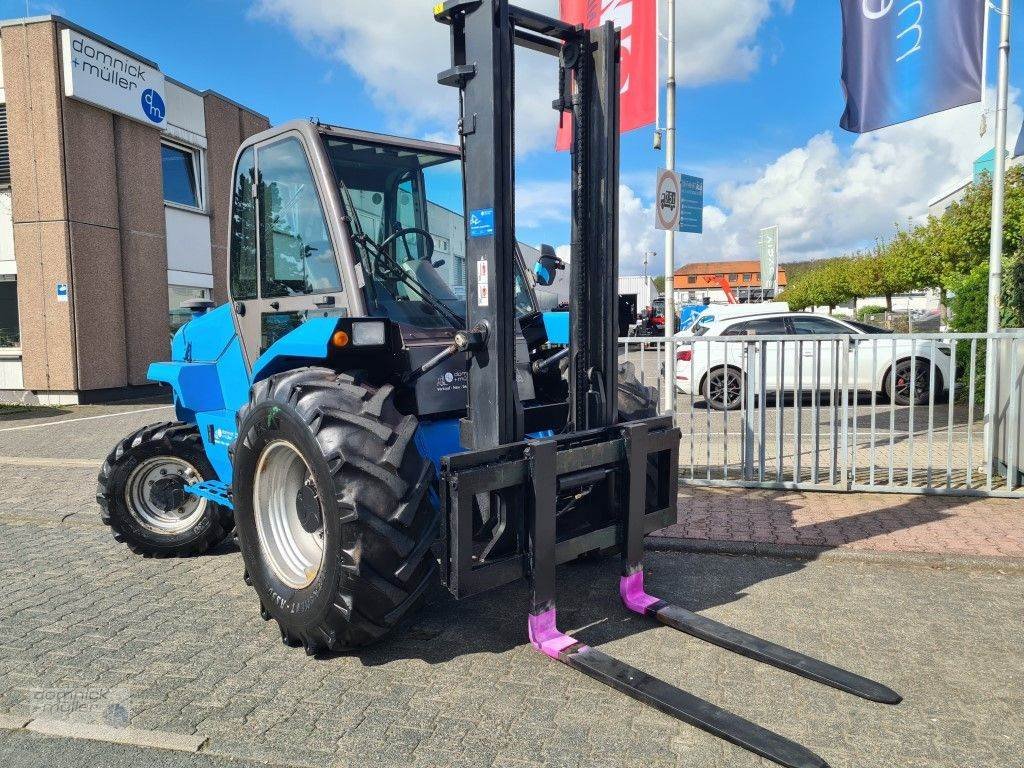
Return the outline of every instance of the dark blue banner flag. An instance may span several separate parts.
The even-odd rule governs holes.
[[[982,43],[985,0],[841,0],[843,20],[843,51],[842,82],[848,103],[840,124],[847,131],[862,133],[981,100]]]

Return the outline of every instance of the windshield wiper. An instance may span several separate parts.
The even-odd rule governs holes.
[[[378,259],[387,261],[388,274],[403,282],[417,294],[433,309],[444,317],[455,329],[460,330],[465,329],[465,319],[432,294],[426,287],[402,268],[400,264],[389,255],[378,247],[376,243],[366,233],[359,233],[354,238],[365,246],[371,246]]]

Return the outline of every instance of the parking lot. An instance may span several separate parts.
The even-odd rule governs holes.
[[[10,728],[33,717],[32,690],[117,691],[123,723],[134,730],[190,736],[208,759],[228,757],[285,765],[400,766],[755,766],[767,763],[539,656],[525,643],[527,589],[521,584],[457,604],[438,588],[408,627],[385,643],[359,654],[315,659],[281,645],[275,624],[261,622],[255,597],[242,580],[242,560],[232,542],[203,557],[181,560],[142,560],[115,543],[101,524],[94,500],[96,466],[114,441],[141,425],[173,417],[170,409],[150,404],[0,413],[0,570],[6,593],[0,607],[0,724]],[[627,614],[616,596],[617,564],[613,559],[566,566],[559,570],[560,623],[585,642],[806,745],[835,766],[1017,766],[1024,751],[1024,642],[1019,631],[1024,562],[1011,557],[973,563],[914,560],[804,559],[656,551],[647,556],[649,591],[707,615],[884,681],[906,696],[897,708],[874,705],[753,662]],[[19,730],[0,730],[0,762],[10,764],[60,753],[52,743]]]

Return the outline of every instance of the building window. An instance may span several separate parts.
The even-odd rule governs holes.
[[[737,281],[738,277],[738,273],[729,273],[729,278],[730,282],[734,282]]]
[[[20,338],[17,296],[17,283],[15,275],[0,275],[0,348],[20,348]]]
[[[165,202],[198,209],[202,209],[200,155],[198,151],[181,145],[161,143],[162,160],[163,192]]]
[[[0,186],[5,185],[10,185],[11,181],[9,149],[8,130],[8,124],[6,104],[0,104]]]
[[[170,332],[171,337],[191,318],[191,312],[181,306],[183,302],[193,299],[211,299],[211,289],[198,287],[175,285],[168,285]],[[0,299],[0,306],[2,306],[2,299]]]
[[[744,273],[743,276],[743,281],[746,282],[751,282],[752,273]]]
[[[696,284],[697,280],[697,276],[695,274],[691,274],[687,276],[687,283],[693,285],[691,284]]]

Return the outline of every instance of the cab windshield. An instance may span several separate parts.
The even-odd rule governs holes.
[[[453,327],[465,314],[465,256],[462,230],[460,165],[458,155],[418,151],[406,148],[326,135],[323,140],[351,222],[363,277],[365,297],[371,314],[423,328]]]
[[[457,153],[434,152],[325,134],[324,145],[350,219],[365,286],[364,291],[369,313],[423,329],[464,327],[466,311],[466,282],[465,227],[462,205],[461,162]],[[517,264],[515,294],[517,315],[532,310],[532,296]]]

